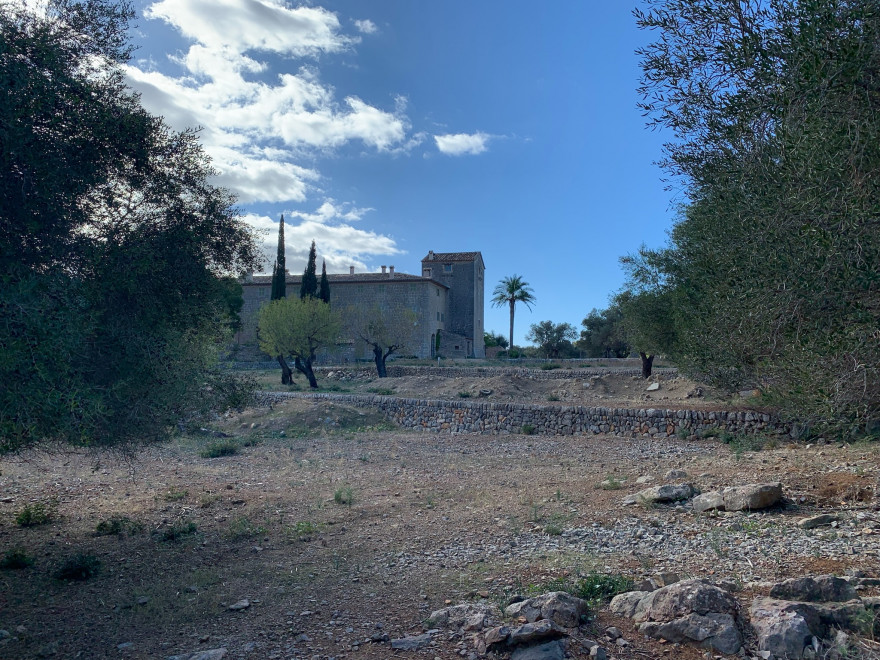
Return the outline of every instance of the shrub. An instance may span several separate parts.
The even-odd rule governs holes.
[[[124,516],[119,517],[112,517],[97,524],[95,535],[100,536],[116,535],[121,536],[127,533],[132,534],[139,532],[143,529],[143,524],[132,520]]]
[[[239,454],[239,445],[233,440],[223,440],[221,441],[213,442],[206,446],[204,450],[200,454],[201,457],[206,458],[214,458]]]
[[[96,575],[100,568],[100,561],[94,555],[77,554],[64,561],[59,567],[55,574],[56,579],[72,581],[84,581]]]
[[[22,527],[32,527],[47,524],[54,519],[57,502],[53,500],[48,503],[39,502],[25,506],[15,517],[16,524]]]
[[[576,583],[573,594],[587,601],[594,601],[609,600],[620,593],[630,591],[633,586],[633,580],[629,577],[617,574],[606,574],[591,572]]]
[[[27,568],[34,563],[34,559],[28,555],[23,550],[17,549],[9,550],[0,561],[0,569],[5,570],[14,570]]]
[[[350,487],[339,487],[334,493],[334,502],[337,504],[342,504],[350,506],[353,504],[354,500],[353,489]]]
[[[521,433],[525,435],[532,435],[534,434],[536,429],[533,425],[529,424],[524,424],[521,428]]]
[[[544,370],[551,370],[560,369],[561,367],[562,366],[556,363],[544,363],[546,364],[542,364],[541,369]]]
[[[230,523],[226,534],[232,539],[244,539],[262,535],[266,533],[266,528],[260,525],[256,525],[245,516],[241,516],[233,519]]]
[[[469,398],[471,397],[471,393],[467,391],[461,391],[457,393],[460,398]]]
[[[186,536],[193,534],[197,531],[197,527],[196,523],[190,521],[171,525],[162,529],[159,533],[160,540],[166,542],[175,542]]]

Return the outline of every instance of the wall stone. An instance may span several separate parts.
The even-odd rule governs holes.
[[[791,432],[791,427],[768,413],[757,411],[724,411],[618,408],[536,405],[511,403],[434,400],[382,396],[323,393],[276,392],[260,394],[265,403],[291,399],[325,400],[377,409],[389,419],[404,427],[436,432],[498,434],[522,433],[525,429],[537,435],[588,435],[607,434],[622,437],[670,437],[682,434],[693,435],[699,432],[714,429],[746,434],[765,433],[783,435]]]

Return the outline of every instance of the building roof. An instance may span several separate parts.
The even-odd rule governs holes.
[[[398,272],[392,273],[371,272],[367,273],[343,274],[327,274],[328,280],[331,284],[338,283],[369,283],[420,282],[427,282],[445,288],[450,288],[434,279]],[[256,275],[241,282],[244,285],[271,285],[272,275]],[[301,284],[302,276],[287,274],[285,280],[287,284]]]
[[[482,260],[482,256],[479,251],[471,252],[436,253],[432,251],[429,251],[426,257],[422,259],[422,262],[472,262],[478,259]]]

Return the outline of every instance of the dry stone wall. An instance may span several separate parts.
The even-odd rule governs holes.
[[[788,434],[792,428],[768,413],[753,411],[723,411],[648,409],[537,405],[508,403],[419,399],[384,396],[320,393],[279,392],[261,394],[265,401],[278,401],[288,398],[325,400],[378,409],[388,418],[404,427],[430,431],[460,433],[503,434],[530,432],[539,435],[576,435],[609,434],[627,437],[666,437],[678,435],[691,435],[712,429],[749,434],[761,433]]]

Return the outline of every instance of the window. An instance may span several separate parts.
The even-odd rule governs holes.
[[[439,297],[440,295],[440,290],[438,289],[434,290],[436,291],[436,296]]]
[[[440,311],[436,312],[437,317],[437,321],[440,321],[440,312],[438,312]]]
[[[443,268],[444,272],[448,273],[452,273],[453,268],[452,264],[444,264]]]

